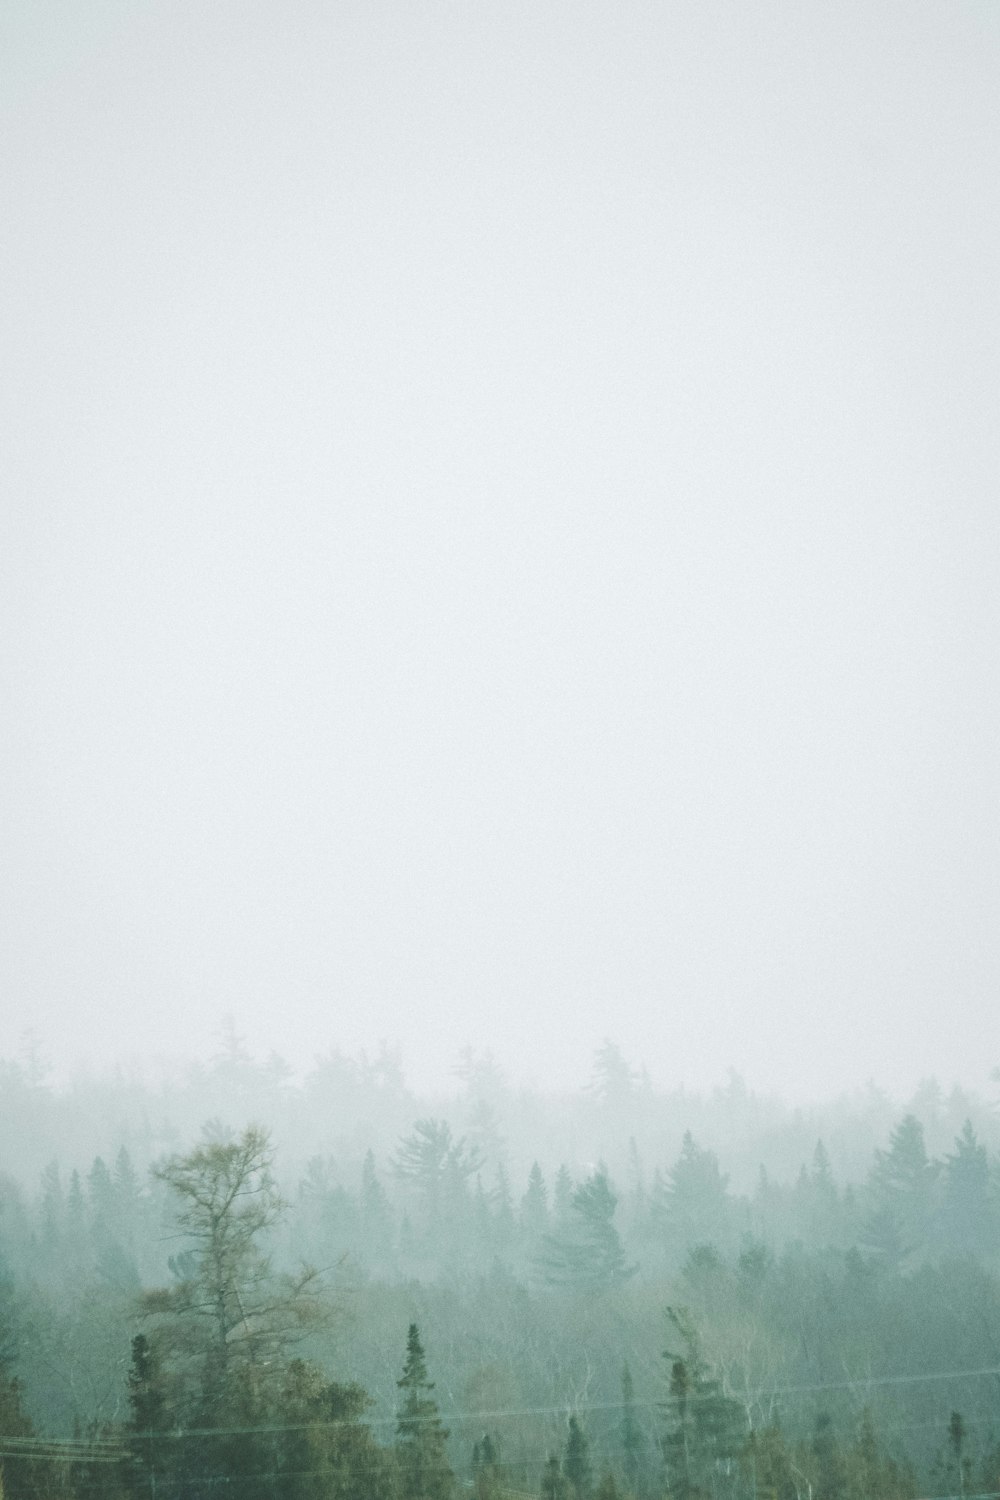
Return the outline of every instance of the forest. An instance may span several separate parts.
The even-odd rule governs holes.
[[[888,1500],[1000,1494],[1000,1121],[995,1101],[925,1080],[910,1100],[892,1101],[876,1087],[805,1109],[755,1094],[737,1075],[709,1094],[659,1090],[607,1040],[587,1081],[572,1095],[512,1086],[488,1053],[462,1052],[449,1095],[415,1095],[390,1047],[355,1059],[333,1051],[297,1080],[278,1057],[254,1060],[230,1024],[212,1061],[165,1067],[156,1081],[121,1071],[54,1086],[36,1054],[0,1064],[0,1479],[3,1497],[308,1497],[312,1500],[438,1500],[448,1496],[543,1496],[558,1500]]]

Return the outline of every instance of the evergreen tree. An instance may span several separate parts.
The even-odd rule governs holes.
[[[550,1455],[544,1468],[541,1484],[541,1491],[542,1500],[565,1500],[568,1493],[567,1482],[562,1474],[558,1457]]]
[[[622,1457],[622,1470],[626,1486],[632,1496],[638,1496],[645,1487],[643,1483],[644,1457],[645,1446],[642,1432],[637,1419],[634,1401],[634,1384],[628,1363],[623,1366],[621,1378],[622,1402],[622,1416],[620,1428],[620,1438]]]
[[[955,1151],[946,1157],[944,1182],[945,1222],[949,1239],[956,1249],[969,1253],[982,1253],[992,1244],[997,1227],[990,1197],[990,1171],[986,1148],[978,1141],[968,1118],[955,1142]]]
[[[888,1151],[878,1151],[870,1185],[874,1210],[869,1221],[870,1243],[898,1261],[922,1247],[927,1241],[934,1214],[934,1189],[939,1166],[929,1160],[925,1147],[923,1127],[914,1115],[908,1114],[892,1132]]]
[[[676,1253],[699,1243],[725,1243],[730,1237],[731,1207],[727,1192],[728,1179],[721,1173],[718,1160],[714,1153],[699,1146],[689,1131],[684,1135],[680,1154],[669,1174],[666,1192],[665,1230],[669,1241]]]
[[[0,1458],[0,1487],[8,1500],[46,1500],[60,1493],[61,1483],[55,1466],[49,1459],[33,1456],[36,1448],[34,1427],[24,1408],[20,1383],[0,1369],[0,1435],[3,1452]]]
[[[569,1219],[574,1190],[573,1180],[566,1163],[561,1163],[557,1171],[554,1183],[553,1202],[553,1213],[555,1221],[557,1227],[562,1227]]]
[[[276,1442],[274,1460],[274,1488],[266,1493],[280,1495],[281,1500],[395,1500],[395,1474],[391,1451],[381,1448],[361,1419],[371,1400],[358,1386],[329,1382],[316,1367],[296,1358],[288,1365],[273,1417]]]
[[[610,1110],[622,1110],[631,1103],[635,1095],[636,1075],[625,1059],[621,1049],[609,1039],[605,1038],[595,1057],[593,1078],[589,1088],[600,1104]]]
[[[774,1422],[761,1429],[750,1432],[741,1456],[744,1479],[744,1490],[757,1500],[804,1500],[796,1475],[796,1468],[778,1423]]]
[[[964,1499],[966,1480],[966,1465],[963,1454],[966,1431],[964,1420],[959,1412],[952,1411],[949,1422],[949,1442],[954,1455],[955,1469],[959,1495]]]
[[[411,1324],[408,1331],[406,1357],[402,1377],[396,1382],[404,1397],[397,1416],[396,1445],[401,1500],[449,1500],[454,1490],[454,1478],[447,1459],[446,1442],[448,1435],[441,1422],[437,1405],[430,1393],[435,1389],[429,1375],[417,1325]]]
[[[542,1172],[537,1161],[533,1161],[530,1171],[526,1190],[521,1200],[520,1211],[520,1222],[523,1233],[531,1240],[538,1240],[547,1230],[549,1221],[548,1206],[548,1196]]]
[[[637,1267],[628,1265],[620,1238],[613,1222],[617,1199],[608,1180],[606,1170],[602,1167],[573,1192],[568,1220],[562,1233],[546,1236],[536,1263],[544,1279],[553,1284],[579,1290],[603,1291],[633,1275]]]
[[[501,1493],[501,1483],[499,1467],[499,1444],[485,1431],[479,1440],[474,1443],[472,1459],[472,1472],[473,1490],[477,1500],[499,1500]]]
[[[502,1162],[497,1165],[494,1195],[494,1233],[495,1243],[498,1249],[505,1250],[514,1238],[515,1230],[515,1218],[509,1178]]]
[[[155,1495],[158,1487],[164,1492],[163,1480],[170,1465],[166,1434],[169,1419],[167,1396],[159,1361],[145,1334],[140,1333],[132,1339],[128,1386],[129,1414],[125,1429],[126,1458],[125,1463],[125,1481],[128,1492],[137,1496]]]
[[[879,1445],[870,1408],[864,1408],[857,1440],[846,1459],[847,1489],[851,1500],[914,1500],[916,1488],[912,1473],[884,1455]]]
[[[592,1490],[592,1477],[589,1456],[589,1443],[576,1417],[570,1415],[562,1468],[563,1473],[573,1500],[588,1500]]]
[[[833,1427],[832,1418],[827,1411],[817,1413],[811,1445],[811,1451],[815,1471],[814,1500],[845,1500],[847,1485],[846,1468]]]
[[[739,1453],[743,1447],[745,1423],[738,1403],[727,1397],[703,1358],[697,1333],[686,1309],[668,1308],[668,1317],[682,1344],[682,1353],[664,1352],[670,1371],[666,1409],[667,1423],[662,1444],[669,1490],[674,1500],[685,1500],[697,1494],[718,1496],[731,1491]]]

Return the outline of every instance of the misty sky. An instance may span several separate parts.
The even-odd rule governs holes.
[[[899,1091],[929,1072],[980,1087],[1000,1060],[1000,672],[1000,8],[991,0],[735,3],[359,0],[6,0],[0,10],[0,1055],[16,1056],[30,1027],[55,1063],[212,1049],[227,1011],[256,1051],[275,1047],[300,1067],[318,1053],[399,1040],[413,1082],[441,1082],[464,1042],[491,1048],[513,1075],[561,1085],[582,1081],[605,1033],[660,1083],[705,1086],[733,1068],[797,1098],[874,1078]]]

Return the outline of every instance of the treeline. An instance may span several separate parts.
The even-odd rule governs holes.
[[[775,1344],[783,1314],[795,1336],[822,1338],[840,1319],[868,1329],[889,1284],[898,1292],[907,1282],[854,1251],[842,1263],[853,1284],[837,1287],[826,1264],[827,1323],[790,1305],[795,1260],[778,1265],[761,1243],[749,1242],[732,1265],[706,1245],[693,1252],[677,1285],[688,1301],[663,1308],[654,1377],[656,1400],[638,1396],[631,1360],[646,1366],[650,1343],[628,1338],[630,1267],[616,1256],[612,1274],[599,1283],[566,1248],[608,1250],[604,1237],[550,1240],[550,1256],[558,1258],[561,1290],[551,1292],[548,1326],[522,1304],[522,1329],[550,1358],[561,1346],[549,1336],[555,1321],[584,1357],[564,1369],[562,1398],[549,1408],[526,1403],[458,1410],[453,1394],[442,1400],[432,1379],[418,1323],[410,1321],[393,1386],[392,1413],[383,1415],[358,1381],[330,1379],[316,1353],[338,1343],[342,1299],[321,1272],[306,1265],[284,1270],[273,1260],[274,1233],[289,1213],[274,1176],[272,1147],[264,1130],[252,1126],[229,1140],[210,1139],[159,1164],[153,1177],[169,1203],[176,1242],[167,1285],[134,1294],[120,1414],[67,1435],[39,1434],[25,1411],[8,1344],[0,1347],[0,1471],[6,1500],[103,1495],[110,1500],[204,1500],[224,1492],[255,1500],[447,1500],[470,1487],[480,1500],[530,1493],[554,1500],[762,1500],[913,1500],[928,1478],[941,1494],[993,1493],[1000,1479],[1000,1447],[975,1442],[961,1410],[941,1408],[936,1424],[939,1452],[922,1479],[890,1422],[889,1440],[858,1382],[819,1380],[810,1391],[785,1387]],[[614,1194],[600,1171],[572,1193],[570,1208],[608,1227]],[[978,1283],[978,1317],[1000,1330],[998,1289],[989,1276]],[[616,1388],[613,1400],[578,1378],[594,1361]],[[609,1329],[617,1330],[621,1358],[612,1371],[605,1343]],[[947,1313],[954,1318],[961,1307],[961,1286],[952,1280]],[[904,1338],[898,1305],[881,1312]],[[838,1414],[829,1402],[847,1389],[851,1398]],[[898,1386],[919,1382],[920,1369],[912,1365]],[[14,1298],[8,1281],[7,1332]],[[508,1375],[521,1373],[511,1350]],[[925,1280],[913,1301],[922,1310]]]
[[[967,1119],[942,1158],[929,1155],[922,1123],[909,1113],[892,1128],[886,1145],[875,1149],[862,1181],[839,1183],[821,1139],[790,1182],[777,1180],[761,1165],[753,1191],[734,1193],[717,1154],[686,1132],[674,1162],[647,1170],[633,1138],[618,1178],[601,1161],[580,1173],[564,1162],[546,1172],[536,1159],[518,1183],[501,1156],[492,1158],[441,1118],[418,1118],[382,1161],[369,1147],[360,1159],[315,1154],[283,1187],[295,1209],[282,1230],[282,1250],[287,1259],[325,1262],[332,1250],[381,1280],[429,1279],[487,1272],[498,1259],[529,1284],[608,1286],[624,1274],[654,1281],[678,1271],[692,1248],[707,1244],[723,1255],[735,1254],[749,1238],[777,1252],[789,1244],[819,1250],[856,1248],[886,1266],[908,1268],[946,1256],[971,1256],[992,1266],[1000,1254],[1000,1154],[989,1151]],[[155,1176],[145,1182],[127,1147],[120,1147],[110,1164],[98,1156],[82,1171],[48,1163],[33,1193],[9,1175],[0,1175],[0,1245],[11,1267],[30,1267],[35,1280],[63,1283],[88,1267],[100,1280],[125,1286],[156,1278],[164,1268],[165,1195]],[[228,1130],[217,1119],[204,1129],[223,1138]]]
[[[368,1493],[397,1493],[405,1330],[418,1327],[433,1361],[434,1394],[449,1471],[461,1485],[572,1496],[613,1483],[619,1493],[846,1500],[869,1494],[985,1494],[1000,1490],[1000,1161],[996,1113],[974,1098],[924,1085],[915,1107],[894,1113],[875,1092],[823,1115],[781,1113],[734,1082],[707,1102],[659,1097],[608,1042],[585,1091],[567,1104],[514,1095],[487,1058],[464,1056],[459,1097],[432,1110],[409,1094],[389,1053],[371,1062],[329,1058],[314,1080],[293,1086],[276,1063],[253,1064],[234,1039],[183,1097],[216,1105],[194,1151],[181,1139],[176,1092],[119,1102],[118,1122],[66,1136],[68,1098],[23,1069],[0,1070],[0,1117],[25,1116],[4,1138],[0,1194],[0,1443],[7,1493],[133,1493],[197,1493],[195,1482],[243,1489],[251,1472],[269,1475],[273,1494],[339,1495],[349,1461],[371,1465]],[[256,1289],[266,1288],[276,1323],[248,1316],[248,1298],[210,1360],[202,1339],[219,1300],[204,1289],[205,1243],[184,1208],[210,1161],[225,1161],[256,1140],[265,1170],[251,1201],[268,1207],[262,1222],[243,1220]],[[275,1141],[225,1125],[273,1102],[283,1125]],[[240,1399],[211,1393],[210,1370],[239,1372]],[[24,1166],[55,1142],[33,1181]],[[325,1119],[314,1151],[304,1147],[309,1126]],[[140,1437],[162,1468],[141,1468]],[[311,1491],[289,1488],[293,1473],[310,1474]]]

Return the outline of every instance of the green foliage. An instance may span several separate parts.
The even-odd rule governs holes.
[[[588,1500],[592,1490],[592,1474],[589,1456],[589,1446],[588,1441],[576,1417],[570,1415],[562,1469],[572,1500]]]
[[[622,1414],[619,1432],[622,1458],[622,1469],[626,1486],[631,1495],[638,1496],[645,1488],[645,1441],[637,1418],[634,1401],[634,1384],[628,1363],[624,1364],[621,1376]]]
[[[562,1473],[559,1458],[551,1454],[547,1459],[543,1472],[540,1490],[542,1500],[565,1500],[568,1495],[568,1484]]]
[[[668,1488],[673,1500],[689,1500],[693,1495],[719,1497],[732,1494],[739,1457],[746,1438],[746,1425],[739,1405],[726,1395],[704,1358],[695,1327],[686,1308],[667,1308],[668,1319],[681,1344],[681,1352],[664,1351],[669,1367],[668,1395],[665,1404],[666,1420],[662,1444]]]
[[[154,1175],[170,1189],[176,1204],[176,1222],[188,1241],[184,1254],[176,1258],[177,1284],[145,1296],[145,1309],[157,1318],[156,1337],[159,1355],[177,1366],[192,1365],[197,1371],[197,1421],[215,1427],[224,1422],[252,1422],[265,1399],[265,1386],[278,1375],[288,1346],[324,1322],[330,1311],[316,1272],[306,1267],[297,1277],[275,1275],[263,1238],[279,1223],[286,1206],[277,1189],[272,1172],[273,1153],[265,1131],[249,1126],[236,1141],[208,1141],[185,1155],[172,1157]]]
[[[563,1232],[545,1238],[537,1263],[543,1277],[549,1283],[581,1291],[605,1291],[631,1277],[638,1268],[628,1265],[620,1237],[613,1223],[617,1200],[608,1180],[606,1170],[602,1167],[572,1193],[569,1217]]]
[[[286,1369],[276,1409],[275,1488],[282,1500],[391,1500],[395,1493],[395,1471],[391,1454],[377,1444],[369,1428],[360,1420],[371,1401],[360,1387],[329,1382],[317,1368],[297,1358]]]
[[[436,1403],[431,1394],[435,1385],[429,1380],[425,1356],[417,1325],[412,1323],[408,1328],[406,1357],[402,1377],[396,1382],[403,1395],[396,1422],[396,1450],[401,1500],[448,1500],[454,1489],[454,1477],[448,1461],[446,1445],[448,1434],[441,1421]]]
[[[731,1238],[732,1212],[727,1192],[728,1178],[722,1174],[716,1154],[699,1146],[689,1131],[684,1133],[681,1151],[653,1208],[659,1218],[656,1228],[665,1241],[675,1249],[701,1243],[727,1244]]]

